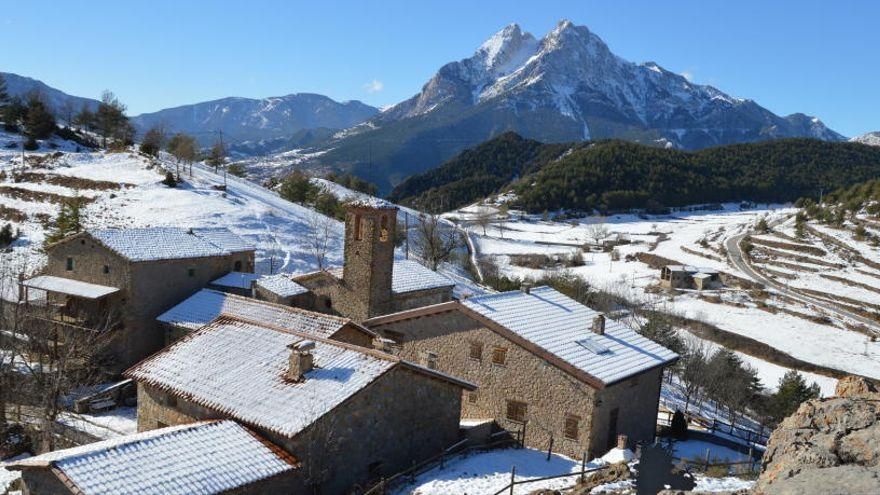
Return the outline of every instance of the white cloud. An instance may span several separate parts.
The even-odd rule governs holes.
[[[376,93],[382,91],[384,88],[384,82],[374,79],[363,86],[365,90],[369,93]]]

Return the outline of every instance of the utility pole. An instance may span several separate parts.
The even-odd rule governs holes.
[[[218,129],[219,139],[220,146],[222,155],[220,156],[224,159],[223,168],[224,172],[223,177],[224,181],[223,188],[225,192],[227,188],[227,172],[228,164],[224,162],[226,161],[225,152],[225,148],[223,142],[223,137],[222,128]]]
[[[408,212],[404,210],[405,218],[405,258],[409,260],[409,240],[408,217]]]

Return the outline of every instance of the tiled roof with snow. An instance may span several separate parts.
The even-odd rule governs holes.
[[[212,228],[196,228],[192,229],[195,235],[204,239],[218,247],[231,253],[245,252],[255,250],[255,246],[251,245],[242,238],[225,228],[218,227]]]
[[[607,320],[604,335],[597,335],[591,331],[593,320],[599,313],[548,287],[531,288],[530,293],[516,291],[472,297],[460,303],[467,308],[493,321],[606,384],[610,384],[651,368],[672,362],[678,357],[675,353],[615,321]]]
[[[304,294],[310,291],[306,288],[290,279],[290,275],[282,274],[275,274],[277,275],[264,276],[257,281],[257,285],[281,297],[289,297]]]
[[[142,362],[125,373],[130,378],[171,392],[226,416],[263,428],[284,436],[292,437],[371,383],[395,365],[398,360],[323,339],[315,339],[314,368],[306,373],[303,382],[292,382],[285,379],[290,353],[289,345],[304,340],[301,336],[228,318],[221,318]]]
[[[417,262],[412,260],[398,260],[394,262],[392,278],[392,291],[396,293],[403,293],[445,287],[451,287],[455,285],[453,281],[446,277],[425,267]]]
[[[90,234],[107,247],[130,261],[150,261],[157,260],[195,258],[227,255],[234,252],[226,248],[245,244],[242,240],[237,244],[230,239],[236,235],[228,231],[225,235],[215,231],[209,234],[199,234],[195,230],[173,227],[151,227],[147,228],[101,229],[88,230]],[[212,241],[222,242],[218,245]]]
[[[252,273],[238,272],[233,271],[211,282],[211,285],[219,287],[224,287],[240,289],[250,289],[252,283],[261,277],[260,275]]]
[[[328,338],[349,322],[347,319],[280,305],[209,289],[203,289],[156,318],[161,322],[192,330],[196,330],[206,325],[223,314],[227,314],[262,324],[272,325],[321,337]]]
[[[296,468],[294,459],[232,420],[203,422],[159,429],[53,452],[19,461],[13,465],[17,468],[51,467],[56,469],[70,480],[82,494],[181,495],[222,493]]]
[[[347,202],[348,205],[354,207],[382,209],[398,209],[397,205],[383,199],[367,195],[363,195],[351,200]]]
[[[392,291],[395,293],[404,293],[446,287],[453,287],[456,283],[445,276],[431,270],[417,262],[412,260],[396,260],[393,265],[392,278]],[[330,274],[341,280],[344,273],[343,267],[336,267],[325,270]],[[304,273],[302,276],[309,275]]]
[[[22,282],[22,285],[29,288],[64,294],[89,299],[99,299],[108,295],[119,291],[118,288],[89,283],[76,280],[53,276],[41,275]]]

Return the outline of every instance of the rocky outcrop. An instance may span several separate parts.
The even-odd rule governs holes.
[[[847,377],[839,381],[835,398],[808,400],[792,415],[785,419],[771,436],[763,462],[762,471],[755,488],[755,493],[771,495],[804,494],[880,494],[880,393],[874,384],[861,377]]]

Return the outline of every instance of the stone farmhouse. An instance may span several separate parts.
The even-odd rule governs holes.
[[[678,289],[689,289],[704,290],[718,288],[721,284],[720,271],[710,268],[689,266],[685,265],[668,265],[661,268],[660,281],[660,286],[665,288]]]
[[[232,271],[254,271],[254,247],[224,228],[189,229],[168,227],[88,230],[68,237],[47,247],[48,263],[39,275],[21,282],[22,300],[31,301],[36,296],[45,294],[45,302],[54,308],[58,320],[74,325],[91,327],[101,320],[114,320],[117,333],[113,343],[113,356],[120,371],[162,348],[165,339],[155,320],[158,315],[219,277]]]
[[[600,455],[615,445],[618,435],[626,435],[631,443],[653,441],[663,369],[678,359],[676,354],[619,323],[606,320],[604,316],[548,287],[531,288],[524,286],[523,290],[478,296],[368,319],[364,324],[391,341],[390,349],[397,355],[477,384],[480,389],[467,392],[462,402],[462,418],[492,419],[501,427],[511,431],[524,431],[524,444],[541,449],[553,446],[553,450],[575,457]]]
[[[210,420],[159,429],[53,452],[19,461],[6,467],[21,471],[26,495],[63,494],[89,495],[110,493],[147,495],[236,494],[286,493],[286,487],[295,481],[299,470],[297,460],[253,431],[231,420]]]
[[[138,430],[147,431],[212,419],[231,420],[243,424],[297,460],[299,467],[281,493],[310,494],[317,488],[321,493],[339,494],[404,469],[458,442],[462,392],[476,390],[473,384],[382,352],[316,336],[325,330],[320,319],[305,320],[287,327],[263,324],[225,314],[127,371],[124,375],[138,382]]]

